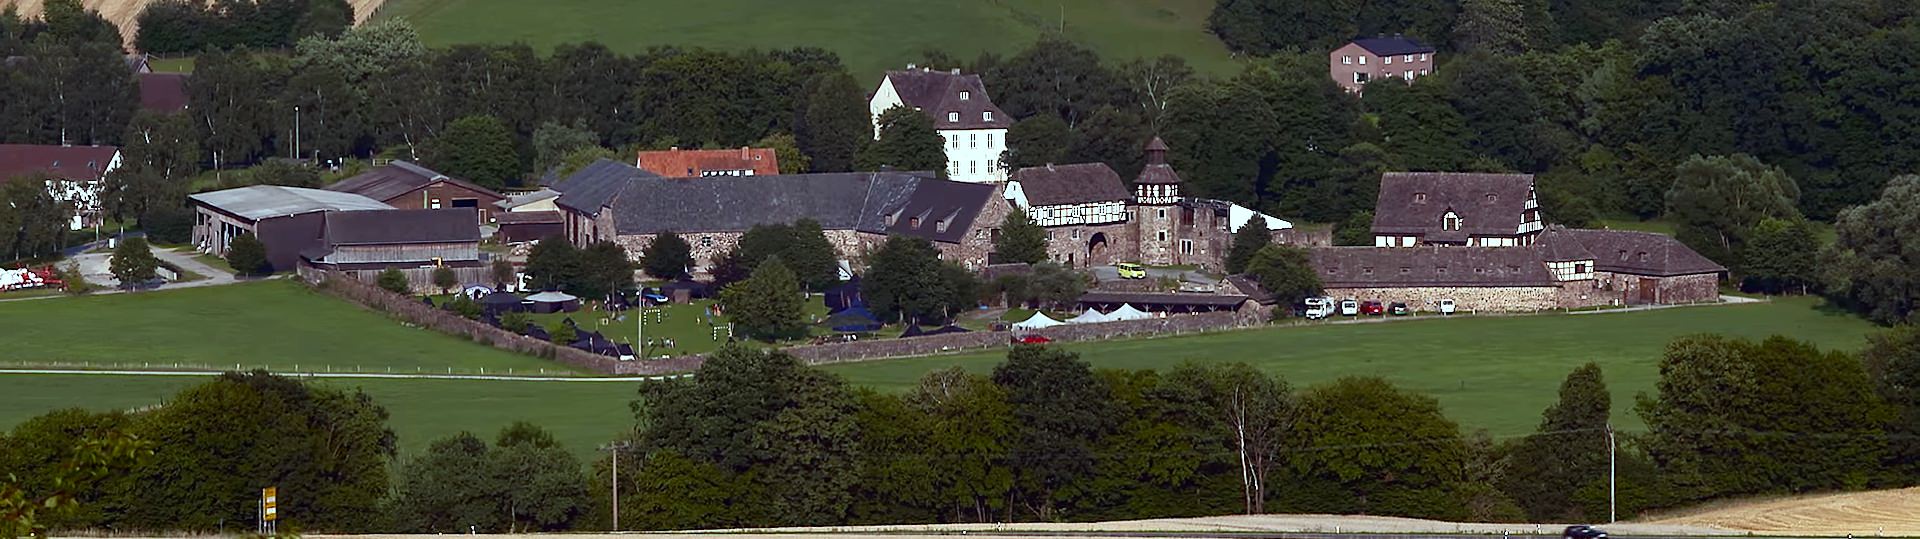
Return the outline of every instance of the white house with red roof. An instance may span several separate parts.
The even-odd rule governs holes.
[[[0,185],[12,181],[42,181],[52,199],[71,208],[70,229],[76,230],[100,224],[102,203],[101,196],[108,176],[122,165],[121,153],[116,146],[79,146],[0,144]]]
[[[913,107],[929,117],[938,133],[944,138],[950,180],[970,182],[998,182],[1007,180],[1008,171],[1000,166],[1000,158],[1005,149],[1006,133],[1014,121],[991,101],[980,77],[975,74],[964,74],[957,70],[935,70],[910,64],[906,70],[889,70],[870,99],[870,112],[877,140],[879,116],[887,110],[902,105]]]

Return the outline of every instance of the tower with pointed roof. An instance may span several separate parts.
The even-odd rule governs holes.
[[[1134,183],[1133,190],[1136,238],[1141,261],[1148,264],[1165,265],[1176,263],[1176,244],[1184,235],[1182,216],[1192,213],[1190,209],[1181,207],[1180,178],[1166,161],[1168,147],[1160,137],[1155,137],[1145,146],[1146,164]]]

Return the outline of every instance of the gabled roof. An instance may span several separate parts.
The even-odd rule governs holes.
[[[900,234],[951,243],[959,243],[987,204],[1004,203],[1004,199],[994,200],[995,185],[989,184],[924,179],[917,182],[904,205],[895,210],[897,217],[886,228],[887,234]]]
[[[496,192],[468,182],[447,176],[410,162],[397,160],[328,186],[326,190],[359,194],[380,201],[389,201],[430,186],[437,182],[447,182],[500,199],[504,197]]]
[[[709,171],[750,170],[756,177],[780,174],[775,150],[768,148],[753,148],[744,147],[737,149],[713,150],[683,150],[676,148],[663,151],[638,151],[637,167],[664,177],[702,177]]]
[[[1263,305],[1272,305],[1277,303],[1277,299],[1273,293],[1265,289],[1251,274],[1234,274],[1226,276],[1224,280],[1227,284],[1251,300]]]
[[[308,213],[318,211],[389,210],[394,209],[387,204],[356,194],[295,187],[264,185],[251,186],[189,195],[191,200],[239,217],[255,221],[263,219]]]
[[[175,73],[139,73],[137,77],[141,109],[163,113],[186,110],[190,104],[186,88],[187,74]]]
[[[1413,39],[1400,36],[1380,36],[1382,37],[1359,38],[1351,42],[1376,55],[1383,56],[1430,53],[1436,52],[1435,48],[1421,43]]]
[[[604,159],[600,159],[555,183],[551,188],[562,193],[556,200],[557,205],[583,212],[597,215],[619,191],[625,188],[629,180],[642,177],[657,177],[657,175],[620,162]]]
[[[447,208],[443,209],[406,209],[336,211],[325,214],[324,237],[328,246],[436,243],[479,242],[480,233],[474,208]]]
[[[931,118],[936,129],[975,129],[1006,128],[1012,126],[1012,119],[991,101],[979,76],[975,74],[961,74],[958,70],[942,71],[921,68],[915,69],[886,71],[886,77],[905,105],[919,109]],[[957,121],[948,121],[948,112],[958,113]],[[993,120],[983,119],[983,112],[991,112]],[[961,99],[962,92],[966,92],[966,99]]]
[[[1546,268],[1540,250],[1529,247],[1470,247],[1425,246],[1412,248],[1364,247],[1323,247],[1309,249],[1312,263],[1325,288],[1351,288],[1437,286],[1497,287],[1535,286],[1553,286],[1557,282]]]
[[[1233,294],[1211,294],[1109,291],[1105,290],[1091,290],[1082,295],[1076,302],[1085,305],[1120,304],[1158,306],[1184,306],[1229,307],[1237,306],[1249,300],[1249,296]]]
[[[48,145],[0,144],[0,185],[17,176],[39,174],[44,179],[59,179],[77,181],[90,181],[100,179],[111,165],[118,151],[116,146],[72,146]]]
[[[1563,226],[1555,225],[1544,229],[1536,241],[1536,245],[1541,249],[1544,261],[1555,262],[1590,261],[1595,257],[1574,234]]]
[[[1018,183],[1029,205],[1037,207],[1041,206],[1066,205],[1130,200],[1131,196],[1125,184],[1116,173],[1104,163],[1083,163],[1085,164],[1051,165],[1018,169],[1008,180]]]
[[[558,198],[560,193],[550,188],[543,188],[536,191],[527,192],[509,196],[493,204],[497,207],[504,210],[510,210],[539,202]]]
[[[1526,203],[1532,196],[1533,176],[1529,174],[1390,172],[1382,175],[1372,229],[1374,233],[1385,235],[1422,235],[1430,241],[1461,242],[1472,236],[1510,236],[1516,234],[1524,216]],[[1463,225],[1459,231],[1442,230],[1443,216],[1450,211],[1461,217]]]
[[[1556,235],[1577,241],[1591,255],[1597,270],[1648,276],[1671,276],[1727,272],[1726,268],[1701,255],[1672,237],[1658,233],[1617,230],[1567,229]],[[1548,236],[1543,236],[1542,243],[1549,241]]]

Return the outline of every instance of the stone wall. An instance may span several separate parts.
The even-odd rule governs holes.
[[[1078,268],[1112,264],[1117,262],[1138,261],[1138,246],[1131,223],[1118,222],[1095,225],[1069,225],[1046,227],[1049,259]],[[1090,250],[1090,243],[1095,234],[1102,234],[1106,244],[1096,252]]]
[[[678,233],[689,244],[694,265],[693,273],[703,274],[722,257],[733,250],[740,242],[743,232],[706,232],[702,233]],[[860,266],[866,253],[885,240],[884,236],[862,233],[849,230],[825,230],[824,235],[835,248],[839,259],[850,261],[856,267]],[[645,249],[657,235],[652,234],[617,235],[613,240],[626,251],[629,258],[636,261],[640,260]]]
[[[993,252],[993,239],[997,234],[1011,210],[1011,205],[1004,197],[1005,183],[999,183],[995,188],[979,214],[975,218],[958,244],[935,242],[946,260],[956,262],[970,269],[977,270],[985,267],[988,262],[989,254]]]
[[[979,331],[966,333],[789,347],[782,350],[812,365],[979,350],[1007,348],[1015,335],[1038,334],[1058,342],[1071,342],[1133,337],[1181,335],[1256,325],[1265,320],[1242,313],[1218,312],[1138,320],[1085,324],[1072,324],[1031,331]]]
[[[1299,228],[1276,230],[1270,232],[1273,242],[1281,244],[1305,247],[1323,247],[1332,246],[1332,227],[1322,227],[1303,229]]]
[[[1437,311],[1437,302],[1442,299],[1453,299],[1460,312],[1525,312],[1561,308],[1561,289],[1555,286],[1521,286],[1517,287],[1416,287],[1394,288],[1328,288],[1324,294],[1337,300],[1378,301],[1384,304],[1403,302],[1416,311]]]
[[[1719,296],[1719,275],[1713,273],[1662,277],[1651,277],[1631,274],[1597,271],[1594,276],[1603,289],[1610,290],[1626,304],[1685,304],[1717,301]]]

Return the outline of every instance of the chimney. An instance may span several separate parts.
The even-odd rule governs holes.
[[[740,157],[743,160],[750,160],[750,148],[747,146],[743,146],[739,149],[741,150]]]

